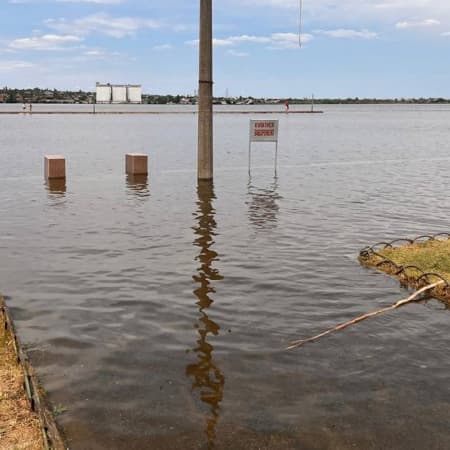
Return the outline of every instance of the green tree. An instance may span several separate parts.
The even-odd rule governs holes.
[[[10,90],[6,99],[6,103],[17,103],[16,96],[15,92],[11,91]]]

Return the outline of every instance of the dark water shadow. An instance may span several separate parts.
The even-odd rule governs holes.
[[[139,198],[143,198],[144,199],[150,196],[149,183],[148,179],[148,175],[126,175],[126,181],[127,193],[135,196]]]
[[[64,178],[60,179],[47,179],[45,182],[45,187],[48,194],[49,198],[53,199],[64,198],[66,195],[67,188],[66,184],[66,180],[67,179]]]
[[[279,209],[278,200],[283,199],[278,193],[278,178],[274,177],[268,185],[264,186],[257,184],[249,176],[248,187],[248,201],[246,202],[248,207],[248,216],[251,224],[260,229],[271,229],[276,227],[278,218]]]
[[[197,224],[193,229],[196,237],[193,245],[199,248],[199,253],[195,260],[199,263],[197,273],[192,277],[199,287],[193,291],[196,298],[199,312],[199,317],[195,326],[199,336],[196,347],[192,350],[197,354],[197,360],[186,367],[186,375],[192,379],[192,390],[198,392],[199,398],[206,408],[205,419],[205,431],[208,449],[213,449],[216,437],[216,430],[220,413],[220,404],[223,399],[225,377],[213,358],[214,346],[207,340],[211,336],[218,336],[221,328],[216,322],[209,318],[207,312],[214,302],[212,295],[216,292],[213,283],[224,279],[218,269],[212,266],[218,259],[218,254],[213,248],[217,225],[215,219],[215,210],[212,203],[215,198],[213,183],[209,182],[199,182],[197,191],[198,196],[196,216]]]

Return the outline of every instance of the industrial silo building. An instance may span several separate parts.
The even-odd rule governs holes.
[[[125,85],[113,85],[112,88],[112,103],[114,104],[118,104],[127,103],[127,86]]]
[[[125,104],[129,103],[138,104],[142,103],[142,89],[141,85],[120,85],[106,84],[96,83],[96,103],[121,104]]]
[[[138,104],[142,103],[142,86],[140,85],[128,85],[127,88],[127,97],[128,103],[131,103]]]
[[[106,85],[98,83],[96,85],[96,103],[111,103],[112,98],[112,94],[111,85],[106,84]]]

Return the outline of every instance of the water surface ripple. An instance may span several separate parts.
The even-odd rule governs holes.
[[[408,294],[396,281],[357,264],[358,249],[380,240],[448,231],[450,111],[443,107],[407,106],[325,107],[325,115],[281,115],[278,176],[273,172],[273,148],[269,145],[254,146],[251,178],[247,174],[248,115],[220,115],[215,121],[215,182],[196,186],[196,115],[47,115],[38,116],[4,115],[0,116],[0,289],[7,295],[20,332],[52,402],[68,409],[59,419],[74,450],[119,449],[445,449],[450,441],[449,338],[450,312],[433,299],[376,318],[292,352],[282,350],[290,339],[306,337],[369,310],[388,305]],[[66,155],[69,175],[66,183],[43,183],[42,154],[59,153]],[[150,153],[150,178],[128,178],[123,175],[124,154],[129,151]]]

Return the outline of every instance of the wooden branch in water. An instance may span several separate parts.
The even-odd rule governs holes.
[[[297,340],[291,342],[287,350],[290,350],[301,346],[306,343],[315,341],[322,337],[327,335],[344,329],[350,326],[358,323],[369,318],[398,308],[416,300],[419,295],[436,287],[444,283],[444,281],[439,281],[424,287],[420,289],[413,294],[409,297],[405,299],[401,300],[397,302],[391,306],[365,314],[354,319],[341,324],[337,326],[327,330],[315,336],[305,339]]]

